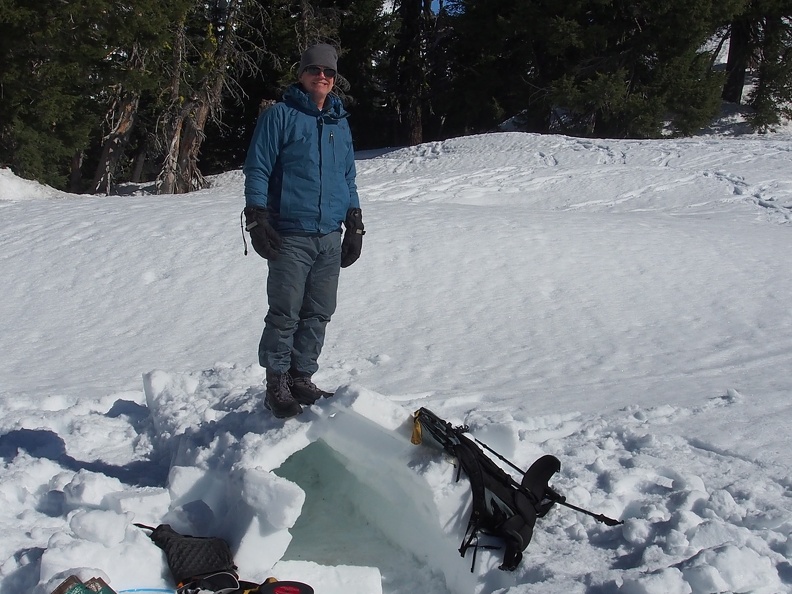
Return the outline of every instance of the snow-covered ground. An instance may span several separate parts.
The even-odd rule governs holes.
[[[254,254],[242,256],[242,173],[216,176],[211,189],[187,195],[90,197],[65,194],[0,171],[0,456],[0,594],[48,593],[68,575],[103,576],[117,592],[173,588],[163,554],[133,522],[166,523],[188,534],[223,536],[232,546],[242,579],[262,580],[268,576],[309,582],[318,594],[625,593],[792,592],[792,480],[791,476],[792,372],[792,143],[789,136],[717,136],[649,141],[603,140],[506,133],[456,139],[359,157],[358,179],[367,231],[362,259],[342,273],[338,309],[330,327],[316,383],[339,393],[284,424],[262,409],[263,373],[255,359],[266,307],[266,263]],[[521,566],[513,573],[499,571],[500,551],[479,551],[474,570],[457,552],[467,520],[470,487],[437,448],[410,445],[410,414],[425,406],[526,468],[543,453],[562,460],[552,485],[575,504],[625,521],[614,528],[562,506],[540,520]]]

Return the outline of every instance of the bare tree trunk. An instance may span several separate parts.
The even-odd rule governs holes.
[[[423,142],[423,134],[422,109],[420,97],[413,97],[409,99],[407,107],[407,140],[409,146],[415,146]]]
[[[170,96],[170,106],[163,118],[162,125],[164,129],[162,136],[163,151],[165,156],[162,167],[156,181],[157,194],[171,194],[176,193],[177,159],[183,119],[182,110],[178,107],[180,102],[181,86],[186,48],[185,16],[177,26],[171,68],[171,81],[169,86]]]
[[[209,106],[206,100],[198,100],[192,104],[192,108],[183,120],[181,135],[177,159],[177,165],[178,175],[176,183],[176,193],[184,193],[201,189],[208,185],[198,166],[198,157],[201,145],[204,139],[204,128],[209,115]]]
[[[245,0],[232,0],[226,6],[226,16],[222,24],[223,37],[211,60],[212,68],[195,87],[190,98],[180,108],[176,107],[181,99],[177,74],[181,75],[183,51],[185,47],[184,28],[180,28],[180,55],[174,57],[174,77],[171,87],[171,109],[169,121],[169,127],[166,131],[166,144],[165,159],[158,181],[158,193],[184,193],[204,188],[208,184],[200,171],[198,161],[201,145],[205,137],[204,130],[209,117],[216,117],[222,106],[223,89],[227,82],[229,61],[237,41],[235,29],[237,18]]]
[[[109,194],[115,177],[115,170],[126,146],[134,126],[139,99],[139,95],[127,93],[117,101],[113,107],[114,114],[112,119],[115,123],[112,129],[105,139],[103,148],[91,186],[90,193],[100,193]]]
[[[177,181],[179,173],[178,168],[178,155],[181,138],[181,129],[184,121],[182,117],[174,116],[169,123],[170,130],[167,134],[168,144],[166,148],[165,159],[159,176],[157,182],[157,193],[162,194],[169,194],[178,193],[177,188]]]
[[[723,100],[737,104],[741,103],[750,53],[751,36],[749,23],[744,19],[739,19],[732,22],[731,29],[729,51],[727,59],[726,72],[727,78],[722,93]]]
[[[207,183],[198,166],[198,158],[202,143],[205,137],[204,129],[213,108],[219,109],[225,77],[224,72],[218,70],[213,87],[200,92],[199,97],[186,104],[175,121],[176,127],[173,131],[163,170],[161,193],[185,193],[205,188]]]
[[[146,162],[147,154],[146,143],[141,143],[134,155],[133,160],[133,164],[131,178],[132,183],[140,183],[142,176],[144,167]]]
[[[82,178],[81,169],[83,158],[83,151],[79,150],[73,154],[71,162],[71,171],[69,185],[69,191],[73,193],[82,193]]]

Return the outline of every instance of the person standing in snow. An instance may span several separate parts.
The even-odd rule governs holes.
[[[301,405],[311,405],[320,398],[333,395],[318,388],[312,381],[324,341],[326,327],[335,309],[340,268],[350,266],[360,256],[364,231],[357,188],[352,138],[345,110],[339,97],[332,93],[337,74],[337,51],[328,44],[317,44],[307,49],[301,56],[297,82],[286,89],[282,100],[262,113],[259,117],[243,169],[245,177],[245,218],[253,249],[268,262],[267,294],[269,307],[258,350],[259,362],[266,370],[266,392],[264,405],[278,418],[292,417],[303,411]]]

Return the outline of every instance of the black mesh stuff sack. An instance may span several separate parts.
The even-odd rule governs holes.
[[[151,531],[149,536],[154,543],[165,552],[167,563],[177,585],[181,586],[203,576],[219,572],[230,572],[236,576],[236,566],[228,543],[223,539],[216,537],[199,537],[181,534],[172,529],[169,524],[162,524],[154,528],[141,524],[134,524],[139,527]]]

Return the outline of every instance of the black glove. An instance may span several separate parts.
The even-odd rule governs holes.
[[[255,251],[262,257],[268,260],[272,260],[277,259],[279,251],[282,245],[281,237],[275,229],[269,223],[267,211],[263,209],[251,207],[245,207],[244,212],[246,222],[245,229],[250,233],[251,243]]]
[[[352,208],[347,211],[346,219],[344,223],[346,228],[342,242],[341,268],[349,267],[360,257],[362,248],[362,239],[365,232],[362,220],[362,212],[360,208]]]

